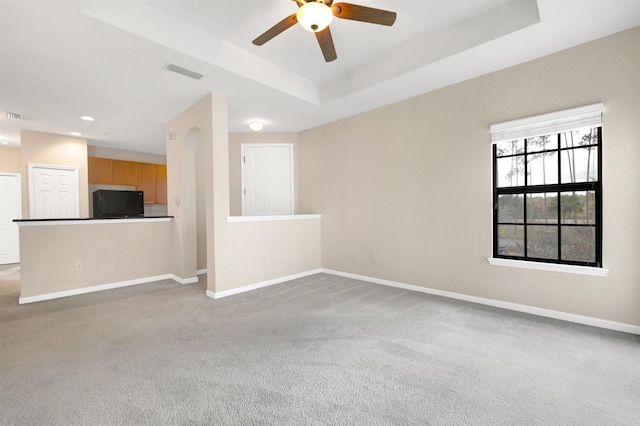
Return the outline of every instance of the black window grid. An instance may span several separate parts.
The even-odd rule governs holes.
[[[524,138],[524,152],[497,156],[497,146],[493,144],[493,203],[494,207],[493,216],[493,257],[520,260],[548,263],[598,267],[602,266],[602,128],[597,126],[597,143],[593,144],[565,147],[561,147],[561,140],[562,132],[555,134],[557,138],[557,147],[552,149],[539,150],[528,152],[528,138]],[[582,182],[561,183],[562,169],[562,153],[569,150],[585,148],[597,147],[597,180]],[[595,228],[595,260],[591,262],[568,260],[562,259],[562,228],[570,227]],[[561,207],[562,208],[561,194],[571,192],[583,192],[593,190],[595,202],[595,224],[562,223]],[[553,259],[530,256],[528,252],[528,226],[546,226],[557,227],[558,237],[557,247],[558,259]],[[529,155],[539,155],[546,153],[557,153],[558,184],[529,185],[528,160]],[[557,197],[557,223],[529,223],[527,213],[527,194],[554,193]],[[497,162],[498,158],[520,157],[524,157],[524,185],[520,186],[498,188],[498,171]],[[512,256],[499,253],[499,225],[517,225],[523,227],[524,239],[524,256]],[[509,195],[523,195],[523,222],[498,222],[498,196]]]

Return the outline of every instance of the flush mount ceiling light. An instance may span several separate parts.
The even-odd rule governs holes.
[[[93,117],[89,116],[81,116],[80,118],[85,121],[94,121],[95,119]]]
[[[70,132],[70,135],[75,136],[82,136],[82,133],[78,132],[77,132],[73,131],[75,132]]]
[[[299,7],[296,16],[298,22],[302,27],[311,32],[318,32],[324,30],[331,22],[333,15],[331,9],[322,1],[317,2],[313,0],[312,2],[308,2]]]
[[[249,124],[249,128],[252,130],[257,132],[262,130],[264,127],[263,123],[262,123],[258,121],[250,121]]]

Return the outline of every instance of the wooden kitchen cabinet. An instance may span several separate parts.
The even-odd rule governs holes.
[[[144,191],[144,202],[148,204],[167,204],[167,168],[165,164],[142,163],[138,162],[92,157],[88,157],[88,183],[99,185],[113,185],[130,186],[134,187],[138,190]]]
[[[138,182],[138,163],[130,161],[117,160],[113,160],[113,185],[137,186]]]
[[[156,177],[157,197],[156,202],[159,204],[167,204],[167,166],[164,164],[156,164]]]
[[[104,158],[92,157],[88,157],[88,178],[89,184],[113,184],[113,160]]]
[[[138,190],[144,191],[144,203],[157,203],[157,191],[156,168],[156,164],[146,163],[137,163],[137,176],[138,180],[137,187]]]

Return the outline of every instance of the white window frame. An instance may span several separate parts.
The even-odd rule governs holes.
[[[581,107],[534,116],[491,125],[490,129],[492,145],[501,142],[538,136],[565,131],[581,127],[594,126],[602,127],[602,119],[604,108],[604,103],[599,103]],[[527,260],[520,260],[497,258],[491,257],[486,258],[492,266],[501,266],[577,274],[605,277],[608,273],[609,269],[602,267],[581,266],[538,262]],[[492,168],[491,191],[490,199],[493,212],[493,191],[495,184],[493,180],[493,170]],[[493,213],[491,226],[492,232],[491,248],[493,253]],[[493,154],[491,163],[493,168]]]

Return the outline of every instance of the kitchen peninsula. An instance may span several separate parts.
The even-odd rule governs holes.
[[[19,303],[28,303],[173,278],[171,271],[172,216],[161,217],[62,219],[28,219],[15,221],[19,227],[21,266],[21,291]]]

